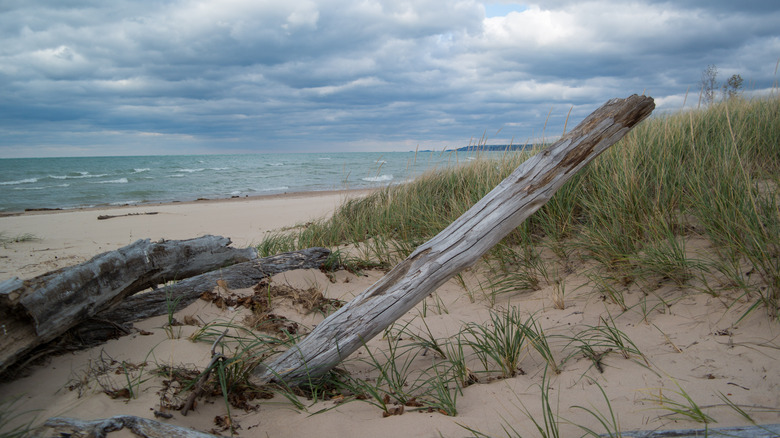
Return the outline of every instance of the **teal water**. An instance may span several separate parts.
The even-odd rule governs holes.
[[[195,200],[201,198],[215,199],[295,192],[371,188],[412,180],[427,170],[455,165],[473,159],[475,154],[447,152],[403,153],[332,153],[166,156],[97,157],[0,159],[0,213],[43,208],[71,208]]]

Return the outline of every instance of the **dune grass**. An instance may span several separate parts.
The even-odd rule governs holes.
[[[501,265],[510,278],[522,274],[524,288],[534,288],[539,266],[530,268],[533,257],[523,259],[520,254],[535,254],[533,246],[543,243],[562,259],[574,252],[597,263],[602,277],[612,278],[625,285],[640,279],[670,280],[680,285],[711,269],[720,272],[745,296],[777,318],[780,301],[780,213],[778,207],[780,176],[780,98],[751,99],[733,98],[700,110],[657,116],[641,124],[564,185],[547,204],[503,240],[486,258]],[[269,235],[259,247],[265,254],[314,246],[355,245],[365,259],[389,266],[443,229],[485,195],[534,152],[506,152],[498,159],[479,159],[453,168],[428,172],[409,184],[384,187],[364,198],[346,201],[333,216],[291,231]],[[687,254],[683,237],[696,233],[710,240],[717,250],[707,259],[692,258]],[[744,272],[751,272],[751,278],[744,278]]]

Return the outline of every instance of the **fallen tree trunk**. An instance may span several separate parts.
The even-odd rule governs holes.
[[[101,254],[82,264],[54,271],[29,280],[12,279],[0,283],[0,318],[3,334],[0,338],[0,372],[33,348],[57,337],[76,325],[132,294],[168,281],[190,277],[228,265],[257,258],[254,248],[241,249],[229,248],[230,240],[220,236],[204,236],[199,238],[181,241],[151,242],[147,239],[141,240],[117,250]]]
[[[624,136],[630,129],[648,116],[654,108],[653,98],[635,95],[625,99],[612,99],[586,118],[577,127],[554,144],[525,162],[488,194],[438,235],[422,245],[381,279],[321,323],[303,340],[267,364],[262,364],[254,370],[252,380],[256,385],[275,380],[295,384],[323,375],[395,321],[454,275],[477,262],[485,253],[549,200],[558,189],[586,164]]]
[[[320,268],[331,253],[327,248],[314,248],[280,254],[237,264],[192,277],[164,287],[130,296],[110,309],[104,310],[91,317],[85,319],[51,342],[39,345],[13,360],[15,361],[28,361],[52,353],[88,348],[134,332],[132,322],[167,313],[172,305],[174,311],[180,310],[197,300],[203,292],[213,291],[218,283],[230,289],[236,289],[253,287],[264,278],[283,272],[298,269]],[[36,339],[30,323],[23,327],[28,329],[26,340]],[[21,330],[17,330],[11,334],[19,334]],[[4,313],[0,307],[0,316]]]

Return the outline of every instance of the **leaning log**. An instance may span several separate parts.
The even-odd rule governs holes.
[[[653,98],[634,95],[624,99],[612,99],[586,118],[573,130],[558,141],[520,165],[514,172],[464,214],[436,236],[422,245],[381,279],[321,323],[303,340],[267,364],[262,364],[253,371],[253,383],[261,384],[280,379],[290,384],[298,384],[323,375],[399,318],[461,270],[473,265],[489,250],[549,200],[558,189],[585,165],[621,138],[638,123],[648,117],[654,108]]]
[[[3,334],[0,338],[0,373],[19,357],[36,346],[52,340],[77,324],[120,301],[129,295],[169,281],[186,278],[229,265],[257,258],[254,248],[238,249],[228,247],[230,240],[220,236],[206,236],[182,241],[168,241],[152,242],[148,239],[139,241],[119,249],[101,254],[82,264],[54,271],[28,280],[12,279],[0,283],[0,318]]]

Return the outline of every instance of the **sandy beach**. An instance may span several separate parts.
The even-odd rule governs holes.
[[[15,276],[29,278],[58,268],[83,262],[95,255],[127,245],[139,239],[188,239],[209,234],[231,238],[234,247],[247,247],[260,242],[266,232],[281,229],[328,215],[342,202],[350,196],[362,196],[370,191],[364,190],[350,190],[283,194],[258,197],[113,207],[64,210],[34,211],[0,217],[0,233],[11,239],[30,234],[32,239],[5,246],[0,257],[0,278],[5,279]],[[109,219],[97,220],[102,216],[116,216]]]
[[[708,295],[695,288],[662,281],[654,290],[626,289],[626,312],[595,290],[587,276],[591,265],[574,260],[560,276],[566,291],[563,308],[554,305],[553,296],[561,283],[550,282],[534,293],[490,295],[484,289],[487,272],[479,266],[463,274],[463,282],[450,281],[399,321],[394,330],[367,343],[380,361],[389,344],[412,334],[440,338],[456,336],[469,322],[491,327],[490,314],[514,307],[526,318],[531,314],[549,336],[553,353],[562,364],[560,374],[544,373],[544,362],[529,349],[522,357],[516,376],[507,378],[483,375],[478,382],[456,392],[457,417],[409,406],[404,414],[385,417],[377,406],[361,401],[301,400],[304,409],[299,409],[282,396],[250,402],[251,409],[230,408],[237,436],[289,437],[300,436],[452,437],[471,436],[469,429],[490,436],[539,436],[531,418],[543,421],[542,386],[549,388],[550,404],[560,421],[560,436],[581,436],[584,426],[605,434],[593,411],[608,416],[612,406],[621,430],[646,430],[700,428],[704,425],[671,410],[676,402],[686,405],[688,396],[712,417],[711,428],[750,425],[724,398],[747,411],[757,424],[780,424],[780,330],[761,308],[736,323],[753,301]],[[247,310],[240,308],[221,308],[201,299],[175,315],[178,320],[199,320],[201,325],[179,325],[173,335],[164,329],[166,315],[135,323],[137,332],[95,348],[56,356],[30,366],[20,378],[0,383],[1,398],[18,397],[13,425],[33,418],[36,425],[56,415],[89,420],[124,414],[143,417],[213,433],[231,434],[215,421],[228,415],[226,405],[218,395],[204,400],[187,417],[172,409],[168,420],[154,417],[155,411],[166,411],[164,399],[173,396],[168,382],[150,371],[164,365],[202,369],[209,362],[211,342],[192,342],[189,337],[213,321],[243,322]],[[0,250],[0,281],[16,276],[25,279],[84,261],[101,252],[117,249],[138,239],[186,239],[209,234],[229,237],[237,248],[259,243],[265,234],[331,214],[343,200],[366,192],[330,192],[257,198],[51,212],[34,212],[0,218],[0,230],[6,238],[29,235],[35,238],[5,243]],[[349,300],[383,276],[382,271],[364,271],[361,276],[341,270],[330,278],[318,270],[298,270],[275,275],[270,283],[305,290],[313,287],[330,299]],[[640,353],[624,355],[603,349],[602,371],[582,354],[572,354],[572,338],[609,320],[633,342]],[[439,359],[434,352],[422,351],[399,360],[409,360],[409,388]],[[354,376],[372,381],[378,372],[368,364],[365,350],[359,351],[342,366]],[[134,398],[109,398],[104,388],[127,385],[127,378],[119,369],[122,363],[137,365],[140,370],[133,375]],[[308,314],[291,302],[282,302],[276,311],[306,327],[321,322],[322,313]],[[689,251],[708,251],[706,242],[691,240]],[[252,289],[215,292],[240,296],[254,294]],[[477,357],[469,357],[469,368],[480,368]],[[133,436],[123,430],[109,436]],[[101,214],[117,217],[98,221]]]

